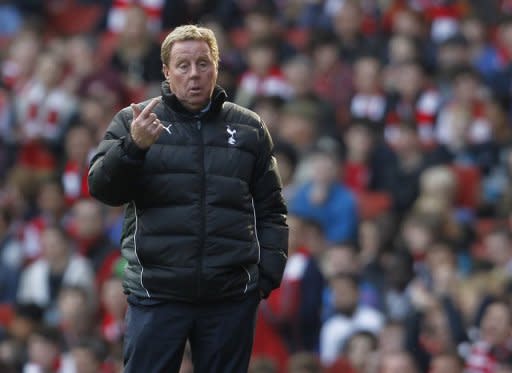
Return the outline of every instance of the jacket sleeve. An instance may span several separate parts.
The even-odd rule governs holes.
[[[128,107],[117,113],[110,124],[103,139],[100,143],[96,153],[90,163],[90,167],[88,177],[88,185],[90,194],[97,199],[106,204],[114,206],[118,206],[126,203],[133,199],[138,188],[138,176],[141,172],[147,150],[139,149],[132,140],[129,130],[129,126],[132,116]]]
[[[253,197],[256,220],[256,226],[260,249],[259,276],[259,288],[266,299],[272,290],[279,287],[286,263],[288,250],[288,227],[286,221],[287,210],[282,193],[282,187],[275,157],[273,155],[273,146],[271,137],[264,123],[261,123],[258,153],[251,186],[251,192]]]

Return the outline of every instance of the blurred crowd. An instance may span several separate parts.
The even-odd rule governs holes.
[[[114,114],[121,108],[159,94],[162,77],[159,44],[176,25],[196,22],[214,29],[220,48],[219,84],[226,89],[231,100],[256,111],[266,123],[272,135],[289,211],[290,238],[289,255],[282,286],[260,305],[250,373],[511,373],[512,361],[512,0],[183,0],[0,0],[0,372],[47,373],[121,373],[126,297],[121,286],[124,262],[119,253],[123,209],[104,206],[89,197],[87,185],[88,162]],[[186,351],[181,373],[192,373],[190,353]]]

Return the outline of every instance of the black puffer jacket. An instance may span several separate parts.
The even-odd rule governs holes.
[[[242,296],[259,288],[266,295],[280,283],[287,256],[288,229],[286,223],[286,209],[281,193],[281,185],[272,151],[272,142],[266,127],[255,113],[227,101],[225,92],[219,87],[215,88],[209,110],[199,115],[188,113],[164,83],[162,90],[162,102],[153,110],[167,129],[147,151],[140,150],[132,141],[129,132],[133,114],[129,107],[122,110],[114,117],[92,161],[89,176],[90,194],[108,205],[127,204],[121,246],[123,255],[128,261],[124,282],[125,291],[140,296],[194,302],[201,302]]]

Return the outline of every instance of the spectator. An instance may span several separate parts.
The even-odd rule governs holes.
[[[491,263],[492,267],[488,272],[489,276],[501,278],[510,278],[512,271],[512,243],[510,230],[508,228],[500,227],[496,227],[483,236],[483,244],[486,255],[486,259]]]
[[[348,0],[343,2],[341,6],[333,12],[332,19],[332,27],[336,35],[340,42],[340,54],[342,59],[353,64],[358,57],[371,51],[380,56],[382,55],[381,45],[377,39],[363,34],[362,29],[363,14],[361,5],[358,1]]]
[[[311,154],[309,167],[312,173],[309,180],[298,186],[296,193],[290,202],[289,208],[291,212],[320,222],[327,240],[332,244],[355,239],[356,235],[358,222],[356,201],[354,196],[343,184],[339,183],[338,171],[340,166],[337,156],[329,150],[319,150]]]
[[[439,88],[443,101],[450,98],[453,93],[452,82],[452,75],[454,71],[471,65],[468,42],[464,36],[457,32],[457,33],[445,39],[437,46],[436,57],[436,84]]]
[[[62,353],[62,342],[60,333],[57,329],[46,327],[42,327],[34,332],[29,338],[28,347],[28,362],[23,367],[23,373],[37,373],[41,372],[66,373],[73,369],[73,361],[70,355]]]
[[[388,321],[383,327],[380,332],[378,336],[378,355],[391,355],[402,351],[405,344],[405,336],[406,328],[404,323],[396,321]]]
[[[24,261],[30,262],[38,258],[41,253],[41,238],[42,232],[46,227],[56,224],[63,224],[66,219],[66,210],[63,186],[58,178],[54,177],[48,177],[40,182],[36,187],[37,198],[36,199],[36,213],[22,228],[22,236],[24,251]],[[29,188],[34,188],[33,184],[26,187]]]
[[[283,193],[286,200],[288,200],[293,194],[294,187],[293,180],[297,166],[299,161],[297,152],[296,148],[291,143],[280,141],[275,144],[274,148],[274,152],[276,159],[280,172],[281,179],[283,186]]]
[[[291,143],[297,150],[299,158],[304,158],[308,152],[312,150],[319,137],[321,132],[317,124],[320,118],[319,107],[313,102],[306,100],[294,100],[287,103],[282,107],[279,126],[276,130],[277,132],[277,137],[284,141]]]
[[[63,285],[59,291],[57,299],[57,325],[61,333],[63,341],[66,347],[72,346],[83,338],[95,335],[97,329],[94,322],[96,303],[91,302],[90,293],[90,289],[81,286]]]
[[[289,360],[287,372],[290,373],[322,373],[322,367],[318,358],[315,354],[306,352],[301,352],[291,356]]]
[[[385,147],[381,146],[377,148],[373,155],[372,162],[372,177],[371,182],[372,189],[387,192],[391,197],[393,210],[399,217],[409,211],[420,192],[420,176],[429,164],[429,160],[427,156],[421,149],[421,142],[419,136],[417,127],[415,121],[401,121],[394,129],[394,138],[391,144],[393,150],[389,150]],[[387,167],[381,167],[384,163]]]
[[[416,366],[413,359],[409,353],[402,351],[382,356],[380,363],[380,373],[394,373],[399,372],[418,373],[420,372]]]
[[[143,8],[134,6],[129,8],[125,11],[123,27],[120,31],[119,38],[111,60],[111,65],[113,69],[120,72],[124,81],[131,91],[133,95],[139,95],[147,88],[155,89],[151,84],[159,87],[160,83],[163,79],[163,75],[161,71],[160,50],[159,44],[154,40],[154,36],[150,33],[147,26],[148,22],[148,17]]]
[[[282,71],[279,65],[278,60],[276,40],[269,38],[257,39],[251,42],[247,49],[246,60],[248,67],[246,71],[241,75],[235,100],[239,105],[249,105],[254,97],[258,95],[267,95],[271,96],[276,95],[285,99],[289,98],[291,93]]]
[[[469,44],[469,57],[473,67],[486,79],[490,79],[501,67],[499,53],[496,47],[491,44],[489,32],[483,20],[476,15],[470,15],[462,19],[460,31]]]
[[[353,92],[353,81],[351,65],[346,61],[339,58],[339,50],[338,39],[334,34],[323,32],[317,32],[312,35],[309,49],[312,57],[313,69],[311,77],[314,91],[323,99],[330,103],[336,112],[336,123],[339,131],[349,122],[350,116],[350,102]],[[338,88],[343,86],[343,90]]]
[[[65,199],[68,206],[73,205],[79,198],[89,198],[89,193],[87,183],[88,165],[94,145],[93,133],[89,128],[81,125],[71,127],[66,134],[64,144],[65,152],[63,168],[61,173],[62,177],[62,184],[64,189]]]
[[[63,86],[68,93],[77,94],[83,80],[95,72],[99,67],[99,56],[95,53],[98,47],[96,39],[82,35],[77,35],[70,38],[66,41],[66,49],[67,53],[63,56],[65,60],[66,72],[63,79]]]
[[[320,326],[320,311],[318,310],[323,282],[322,278],[313,282],[311,277],[306,279],[308,266],[312,260],[306,245],[306,234],[308,222],[296,216],[290,215],[288,219],[289,228],[292,232],[288,250],[288,258],[280,288],[273,292],[268,299],[262,302],[259,310],[258,315],[253,355],[257,357],[264,356],[271,357],[278,365],[279,371],[283,371],[290,354],[302,350],[315,351],[318,346],[317,338]]]
[[[22,268],[24,256],[21,243],[15,236],[12,227],[12,217],[10,211],[5,207],[0,207],[0,303],[7,303],[14,304],[16,297],[16,291],[18,284],[19,274]]]
[[[417,364],[422,371],[426,371],[430,365],[433,358],[441,354],[450,353],[456,351],[461,343],[465,342],[466,338],[463,326],[461,322],[461,317],[460,313],[456,308],[451,299],[444,294],[434,296],[423,288],[421,284],[415,283],[411,288],[411,296],[414,307],[414,311],[410,315],[408,319],[408,334],[406,337],[406,344],[409,351],[415,358]]]
[[[363,372],[368,371],[371,361],[370,357],[374,354],[377,348],[377,339],[375,335],[369,332],[363,331],[357,332],[351,335],[347,343],[343,355],[355,372]]]
[[[243,19],[243,25],[247,35],[247,39],[249,43],[258,40],[267,39],[275,41],[277,57],[277,61],[285,61],[296,54],[296,50],[288,41],[282,27],[282,22],[277,15],[279,11],[276,1],[270,0],[261,0],[253,4],[248,6]],[[233,1],[231,0],[224,0],[225,4]],[[246,3],[249,3],[255,0],[247,0]]]
[[[36,67],[37,57],[42,47],[41,41],[35,29],[27,27],[14,37],[9,47],[7,55],[2,64],[2,80],[8,89],[12,89],[15,94],[19,94],[31,78]]]
[[[74,112],[76,105],[75,98],[66,92],[61,84],[64,67],[64,61],[57,53],[48,51],[38,57],[36,70],[33,77],[19,94],[15,96],[15,101],[20,144],[21,148],[18,161],[19,165],[26,167],[30,170],[46,170],[54,168],[56,164],[55,156],[59,151],[66,125]]]
[[[106,267],[110,268],[111,264],[119,255],[118,249],[110,241],[105,232],[105,219],[103,206],[96,201],[89,199],[84,199],[76,202],[71,211],[70,222],[70,232],[77,245],[78,252],[89,260],[94,270],[97,275],[102,274]]]
[[[401,73],[397,76],[395,86],[391,88],[388,94],[389,106],[389,111],[386,119],[385,130],[384,134],[387,141],[392,147],[396,140],[396,130],[399,124],[404,122],[415,122],[416,124],[421,146],[428,148],[432,148],[435,144],[435,121],[438,113],[440,102],[440,98],[439,94],[435,88],[428,85],[425,74],[424,68],[418,60],[410,60],[400,65],[400,69]]]
[[[409,253],[400,251],[395,249],[395,250],[385,254],[382,259],[382,264],[385,273],[384,280],[385,285],[381,291],[381,302],[384,312],[388,317],[388,319],[403,322],[412,311],[412,301],[409,287],[413,278],[414,273],[413,260]]]
[[[113,276],[107,279],[101,288],[100,298],[103,309],[103,318],[101,326],[101,334],[104,340],[110,343],[121,342],[123,336],[125,331],[125,325],[124,321],[127,307],[127,303],[126,296],[123,291],[122,282],[121,278],[117,276]]]
[[[390,36],[387,48],[387,63],[382,68],[382,88],[387,91],[394,88],[395,81],[399,76],[401,72],[400,66],[408,61],[421,59],[420,53],[418,50],[418,45],[413,37],[400,33],[395,33]]]
[[[104,125],[105,119],[115,111],[124,102],[126,94],[126,90],[118,75],[115,73],[106,70],[88,77],[84,80],[79,90],[80,98],[81,98],[78,109],[77,114],[73,119],[72,123],[80,123],[86,126],[93,132],[96,144],[105,131]]]
[[[110,32],[117,33],[122,32],[123,29],[128,22],[127,19],[129,11],[136,5],[136,2],[132,0],[120,0],[113,3],[107,14],[107,27]],[[144,0],[139,2],[141,8],[148,17],[145,27],[153,33],[158,33],[161,29],[162,25],[163,13],[166,1],[162,0]]]
[[[248,373],[276,373],[279,371],[278,370],[274,361],[270,359],[261,357],[257,357],[252,359],[250,364],[249,367]],[[181,370],[180,373],[182,373]]]
[[[318,109],[318,120],[317,125],[319,132],[335,137],[339,135],[336,128],[335,121],[336,119],[334,109],[330,103],[316,93],[313,88],[313,83],[309,74],[313,67],[312,62],[309,58],[302,54],[298,54],[283,63],[283,72],[290,89],[291,94],[290,101],[293,102],[297,101],[304,104],[310,103]]]
[[[382,128],[387,111],[387,105],[385,93],[382,89],[382,71],[380,62],[378,58],[370,55],[364,55],[358,57],[354,62],[354,82],[355,92],[351,102],[351,116],[357,120],[366,120],[374,124],[375,130],[380,133]]]
[[[365,330],[377,335],[384,324],[384,316],[376,310],[366,306],[359,305],[359,284],[356,276],[345,274],[338,274],[329,279],[329,286],[332,287],[335,312],[322,326],[320,334],[320,355],[322,363],[328,366],[333,363],[339,356],[350,336],[354,331]]]
[[[51,320],[54,318],[53,312],[59,291],[64,285],[70,285],[83,286],[91,297],[94,293],[94,279],[92,269],[87,260],[73,253],[73,249],[69,238],[62,228],[55,226],[50,226],[43,230],[41,239],[42,251],[42,256],[22,271],[17,297],[20,302],[33,302],[45,308],[47,317]]]
[[[12,319],[8,321],[3,331],[0,328],[0,360],[16,368],[17,371],[21,371],[22,367],[26,361],[27,355],[27,346],[29,338],[33,333],[43,325],[43,309],[33,303],[18,303],[13,306],[13,312]]]
[[[473,70],[465,69],[460,69],[453,75],[453,98],[440,111],[436,127],[436,136],[438,142],[447,146],[454,154],[454,158],[459,159],[459,162],[476,163],[474,154],[472,158],[471,146],[482,144],[489,143],[492,138],[492,129],[491,124],[486,116],[484,102],[482,98],[481,86],[478,78]],[[464,151],[469,153],[468,161],[464,159]]]
[[[356,119],[351,124],[344,135],[345,143],[345,160],[341,174],[342,182],[355,193],[363,193],[368,191],[372,182],[372,177],[374,173],[372,169],[372,158],[376,145],[376,130],[370,121],[362,119]]]
[[[429,369],[429,373],[463,373],[463,363],[461,358],[455,353],[446,353],[438,355],[432,359]]]
[[[277,138],[278,136],[279,127],[281,126],[281,121],[282,109],[286,102],[282,97],[276,95],[272,96],[264,95],[256,95],[251,104],[251,108],[257,112],[267,125],[269,132]]]
[[[70,352],[76,373],[91,373],[106,372],[105,365],[106,348],[100,339],[92,337],[93,338],[85,338],[81,339],[71,346]]]
[[[496,300],[488,304],[484,311],[480,325],[478,339],[472,345],[471,351],[466,358],[466,371],[473,373],[483,373],[495,371],[500,364],[511,362],[512,353],[509,347],[511,327],[512,324],[509,303],[500,300]]]

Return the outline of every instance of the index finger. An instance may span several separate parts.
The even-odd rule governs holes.
[[[146,118],[153,110],[160,101],[160,97],[156,97],[151,100],[149,104],[145,107],[141,113],[144,118]]]

